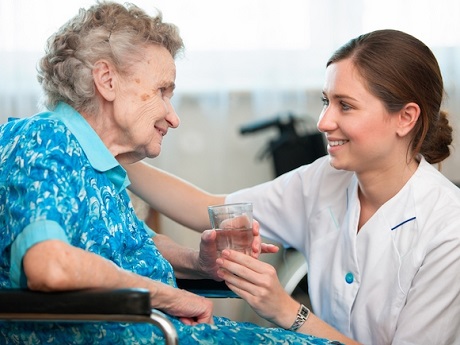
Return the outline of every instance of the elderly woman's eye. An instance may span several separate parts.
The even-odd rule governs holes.
[[[170,98],[174,95],[173,94],[174,89],[170,87],[164,87],[159,89],[161,93],[162,96],[165,97]]]

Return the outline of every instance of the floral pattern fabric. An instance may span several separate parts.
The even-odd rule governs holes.
[[[15,257],[21,252],[12,250],[14,241],[22,242],[29,237],[28,245],[14,243],[25,251],[35,238],[42,240],[54,237],[55,232],[46,230],[47,226],[56,225],[70,244],[105,257],[125,269],[176,287],[173,269],[157,249],[142,221],[137,218],[126,190],[115,182],[125,179],[125,172],[119,165],[102,172],[87,157],[93,155],[83,148],[79,141],[92,139],[100,148],[100,139],[90,130],[80,133],[73,133],[64,122],[60,111],[79,115],[67,105],[61,105],[54,113],[48,112],[36,115],[30,118],[10,122],[0,127],[0,235],[0,288],[10,288],[14,286],[12,282],[12,260],[23,259]],[[0,344],[162,344],[162,334],[155,326],[147,324],[112,323],[46,323],[0,322]],[[263,328],[253,324],[234,322],[222,317],[214,317],[215,325],[186,326],[172,316],[171,319],[178,331],[181,344],[335,344],[330,341],[274,328]],[[24,274],[21,270],[21,285],[25,285]],[[97,154],[104,156],[111,155],[103,150]]]

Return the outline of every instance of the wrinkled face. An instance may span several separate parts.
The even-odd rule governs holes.
[[[176,70],[174,60],[166,48],[156,45],[149,45],[145,49],[141,59],[135,60],[128,73],[120,79],[119,88],[114,104],[114,120],[118,127],[121,134],[119,141],[122,151],[130,153],[139,160],[148,157],[155,157],[160,154],[163,137],[170,127],[175,128],[179,125],[179,119],[171,103],[175,84]]]
[[[396,132],[398,116],[393,116],[387,111],[382,102],[368,91],[362,78],[350,60],[346,59],[332,64],[326,69],[326,77],[323,92],[323,108],[317,125],[319,130],[326,135],[331,165],[337,169],[360,172],[364,172],[387,168],[393,164],[400,164],[401,144],[398,142]]]

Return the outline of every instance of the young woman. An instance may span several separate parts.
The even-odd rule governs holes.
[[[134,191],[160,212],[193,229],[202,230],[209,227],[205,206],[212,204],[250,201],[254,202],[254,216],[260,222],[261,234],[295,248],[305,255],[309,268],[308,283],[313,312],[309,312],[285,293],[270,265],[233,251],[226,250],[217,262],[222,269],[219,274],[233,291],[240,295],[263,317],[282,327],[289,327],[295,319],[300,323],[297,331],[340,340],[345,343],[384,344],[452,344],[460,338],[460,191],[433,166],[449,156],[452,133],[446,113],[441,110],[443,95],[443,82],[437,62],[429,48],[417,39],[403,32],[392,30],[379,30],[362,35],[350,41],[335,52],[327,63],[323,95],[324,106],[317,127],[325,134],[328,144],[328,156],[285,174],[272,181],[227,195],[211,195],[173,176],[142,163],[127,167]]]

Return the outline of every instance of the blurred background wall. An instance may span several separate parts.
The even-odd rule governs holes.
[[[322,106],[320,99],[326,60],[335,49],[361,33],[384,28],[400,29],[414,35],[430,46],[437,57],[443,73],[447,95],[444,106],[451,114],[450,120],[456,131],[453,154],[442,166],[443,173],[454,182],[460,182],[460,12],[460,3],[456,0],[388,0],[384,2],[369,0],[250,0],[193,0],[131,0],[153,15],[156,6],[163,12],[164,19],[179,26],[186,45],[185,55],[177,61],[177,89],[172,101],[181,119],[180,128],[170,131],[164,141],[162,154],[150,163],[180,176],[211,192],[224,193],[266,181],[275,177],[271,159],[256,159],[271,139],[277,136],[277,128],[243,136],[239,132],[240,126],[290,112],[303,119],[302,131],[313,131]],[[0,0],[0,123],[5,122],[8,116],[21,117],[30,115],[39,110],[40,89],[36,79],[36,64],[43,52],[46,39],[80,8],[89,6],[94,1],[84,0],[48,0],[42,3],[31,0]],[[160,229],[181,243],[196,247],[200,236],[166,219],[160,218]],[[226,303],[216,311],[237,318],[249,318],[240,314],[241,302],[233,303],[230,309]],[[145,210],[145,205],[137,203],[139,209]]]

